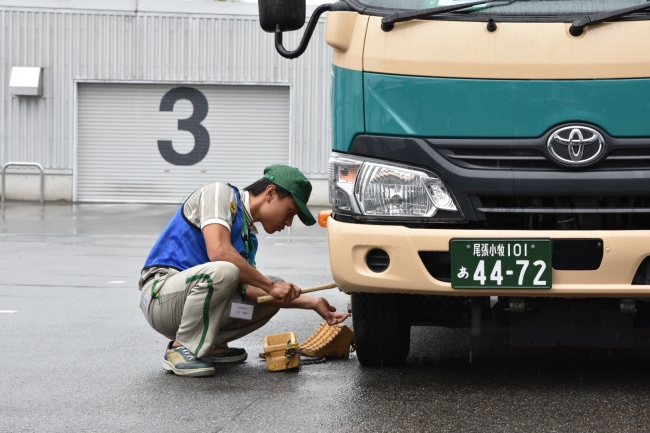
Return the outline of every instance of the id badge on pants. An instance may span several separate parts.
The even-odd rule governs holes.
[[[253,304],[238,302],[232,302],[230,312],[230,318],[248,320],[252,320],[253,316],[254,306]]]

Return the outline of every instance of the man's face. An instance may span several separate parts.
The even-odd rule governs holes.
[[[265,200],[260,209],[260,222],[265,230],[269,234],[283,230],[286,227],[292,225],[293,219],[298,213],[299,209],[294,199],[290,195],[280,199],[274,186],[269,186],[265,192]]]

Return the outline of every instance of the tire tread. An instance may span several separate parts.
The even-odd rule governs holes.
[[[404,363],[410,350],[410,322],[407,315],[405,295],[356,293],[352,295],[352,309],[353,325],[355,333],[357,356],[361,364],[365,366],[396,366]]]

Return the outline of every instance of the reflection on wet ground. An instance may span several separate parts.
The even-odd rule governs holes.
[[[403,426],[405,430],[416,431],[418,425],[427,425],[425,430],[442,431],[645,431],[648,427],[650,393],[646,371],[649,357],[650,337],[647,332],[638,332],[635,336],[638,347],[633,350],[582,349],[572,348],[509,348],[507,330],[489,330],[474,338],[467,331],[434,328],[414,328],[412,332],[412,347],[407,368],[363,370],[354,377],[354,394],[360,398],[350,398],[350,411],[358,418],[379,420],[383,423]]]

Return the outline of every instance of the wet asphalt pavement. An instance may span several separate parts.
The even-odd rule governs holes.
[[[180,378],[162,371],[161,362],[167,340],[148,327],[139,308],[138,275],[146,255],[177,207],[164,205],[111,205],[31,204],[10,202],[0,214],[0,333],[3,351],[0,372],[0,431],[197,432],[281,432],[304,431],[416,432],[420,431],[471,432],[497,431],[518,432],[640,432],[650,430],[650,333],[637,332],[635,350],[547,349],[509,349],[506,330],[484,330],[478,337],[465,330],[414,327],[408,365],[402,368],[363,369],[354,358],[301,367],[296,373],[268,373],[264,361],[256,358],[265,335],[294,330],[299,340],[307,338],[322,321],[313,311],[282,310],[267,326],[233,344],[250,352],[245,364],[218,366],[215,378]],[[294,227],[291,232],[261,238],[258,266],[264,273],[278,275],[303,287],[331,282],[325,229]],[[348,297],[332,289],[322,294],[339,309],[346,309]]]

